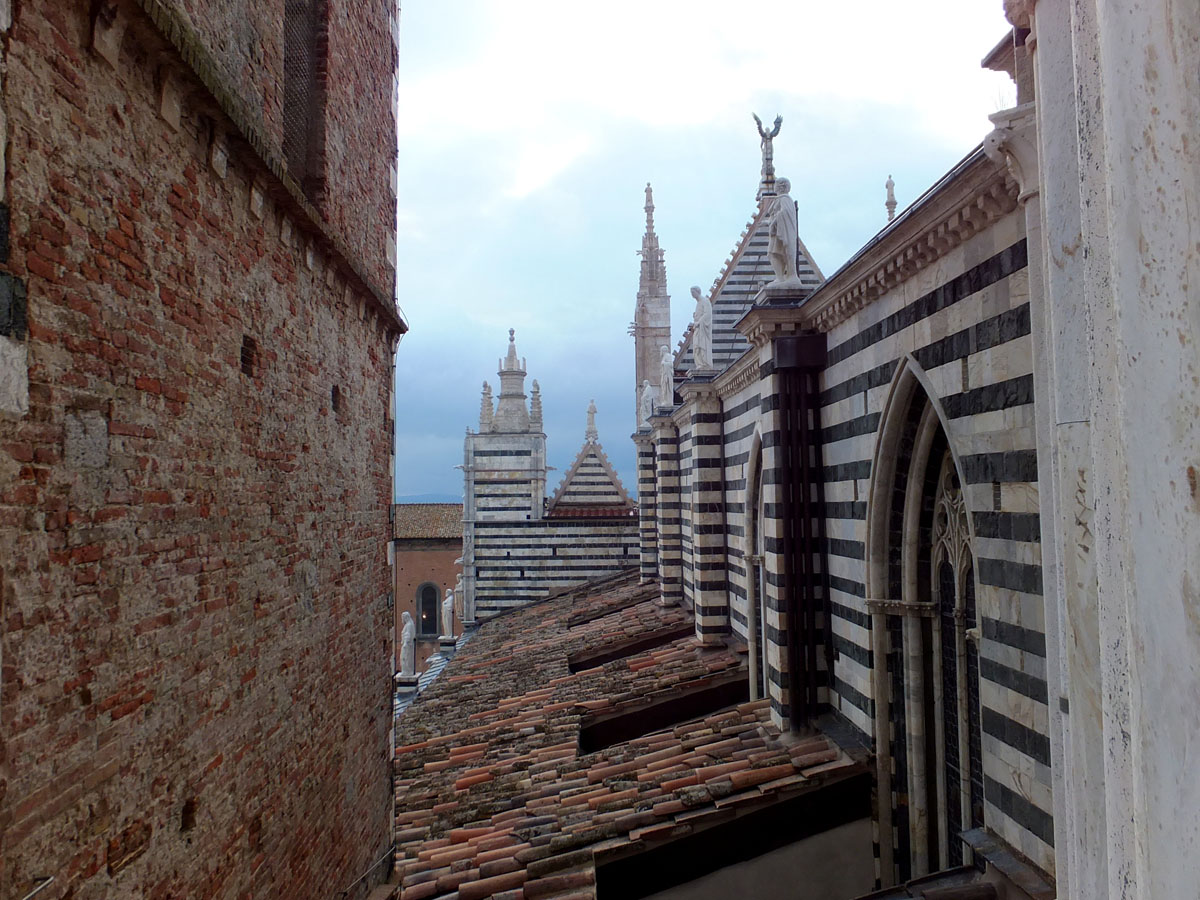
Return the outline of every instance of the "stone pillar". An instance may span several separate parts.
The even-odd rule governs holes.
[[[667,408],[659,408],[658,413],[650,419],[654,437],[656,470],[656,516],[658,528],[658,573],[660,585],[660,603],[664,606],[674,606],[682,603],[682,549],[678,444],[678,431]]]
[[[657,529],[655,448],[652,435],[648,428],[633,434],[637,457],[639,520],[640,582],[645,585],[657,579]]]
[[[1013,24],[1032,29],[1024,45],[1033,50],[1045,301],[1033,327],[1047,330],[1034,371],[1051,407],[1038,429],[1039,477],[1045,464],[1041,537],[1056,559],[1053,595],[1047,594],[1048,641],[1059,658],[1049,671],[1051,710],[1057,709],[1054,778],[1058,896],[1105,900],[1192,896],[1200,879],[1199,783],[1186,768],[1186,752],[1200,733],[1200,553],[1200,402],[1195,381],[1200,365],[1200,141],[1200,97],[1195,87],[1195,48],[1200,39],[1200,6],[1163,0],[1011,1]]]
[[[714,375],[694,374],[681,384],[679,390],[690,415],[692,430],[692,464],[691,507],[693,562],[692,580],[697,638],[704,643],[718,643],[730,630],[728,591],[725,564],[724,456],[722,442],[723,426],[721,402],[712,385]]]

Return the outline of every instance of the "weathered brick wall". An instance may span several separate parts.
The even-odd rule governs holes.
[[[234,145],[224,178],[209,166],[202,91],[185,82],[182,129],[174,132],[158,114],[160,66],[179,62],[135,19],[114,68],[91,51],[86,1],[21,0],[7,46],[8,199],[12,212],[11,272],[28,287],[29,413],[0,423],[0,898],[21,898],[37,876],[55,876],[38,900],[62,897],[335,897],[385,852],[390,844],[389,742],[391,617],[385,547],[389,536],[389,333],[380,318],[321,251],[310,257],[301,224],[250,190],[267,173],[246,148]],[[254,338],[258,353],[243,372],[243,336]],[[331,410],[333,386],[339,386],[341,412]],[[358,263],[381,272],[375,256]]]
[[[318,208],[328,224],[364,262],[375,283],[389,289],[393,280],[386,242],[393,238],[396,199],[390,185],[396,156],[393,80],[398,51],[395,41],[398,4],[395,0],[329,1],[328,5],[328,32],[326,130],[326,189]],[[283,157],[283,28],[285,0],[155,0],[181,18],[214,58],[222,80],[238,95],[278,157]],[[362,115],[364,108],[373,110],[371,117]]]
[[[453,589],[462,568],[456,562],[462,555],[461,539],[457,541],[413,540],[398,542],[395,554],[395,608],[394,613],[395,633],[398,649],[403,626],[402,615],[405,610],[411,614],[417,627],[416,660],[417,672],[422,669],[426,658],[438,649],[436,636],[429,638],[422,637],[418,599],[418,589],[429,581],[438,587],[438,617],[446,589]],[[455,633],[461,633],[460,617],[455,614]],[[400,660],[397,648],[395,667],[399,672]],[[456,605],[461,607],[462,599],[458,597]],[[440,617],[436,625],[440,631]]]

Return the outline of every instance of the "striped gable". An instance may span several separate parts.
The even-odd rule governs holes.
[[[767,253],[770,203],[774,200],[774,194],[763,194],[757,213],[747,225],[739,241],[712,286],[710,295],[713,305],[713,365],[718,370],[724,370],[743,355],[750,345],[746,337],[733,327],[751,307],[760,289],[775,278]],[[797,272],[804,286],[813,291],[823,283],[824,277],[808,252],[802,240],[797,240]],[[676,368],[689,371],[693,368],[689,327],[688,332],[677,355]]]
[[[549,514],[568,515],[598,509],[611,510],[616,516],[634,508],[616,473],[598,441],[588,440],[584,444],[550,503]]]

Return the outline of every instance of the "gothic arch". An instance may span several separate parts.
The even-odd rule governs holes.
[[[877,763],[881,874],[886,885],[970,860],[957,834],[983,823],[978,672],[978,624],[974,532],[952,430],[929,377],[909,354],[898,363],[881,415],[867,491],[866,595],[871,614]]]

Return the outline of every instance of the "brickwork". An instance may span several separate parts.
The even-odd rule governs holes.
[[[391,349],[400,320],[386,314],[353,271],[371,272],[390,291],[393,278],[382,251],[391,230],[369,211],[346,242],[364,251],[359,258],[337,257],[155,25],[136,3],[120,7],[127,29],[99,53],[88,2],[24,0],[7,39],[8,198],[12,219],[11,274],[27,289],[28,414],[0,421],[0,898],[19,898],[52,874],[39,900],[67,897],[325,897],[379,883],[389,838],[390,576],[387,567]],[[277,38],[263,4],[188,4],[189,16],[208,21],[213,53],[227,56],[254,31],[268,56]],[[358,94],[358,115],[387,132],[392,115],[376,84],[392,63],[386,48],[355,51],[370,90]],[[384,166],[373,158],[333,206],[388,202]],[[239,99],[274,116],[270,90]],[[259,69],[230,66],[241,78],[270,78]],[[368,42],[356,34],[335,47]]]
[[[437,650],[437,631],[440,627],[441,602],[447,589],[453,589],[462,567],[455,562],[462,556],[462,543],[460,536],[457,540],[413,539],[395,541],[395,627],[396,641],[400,640],[402,628],[402,613],[408,610],[417,626],[416,657],[416,671],[421,671],[427,658]],[[422,635],[422,621],[419,599],[420,589],[427,584],[436,585],[438,598],[432,635]],[[457,634],[461,628],[460,617],[456,611],[455,620]],[[400,667],[399,652],[394,663],[397,672]]]

